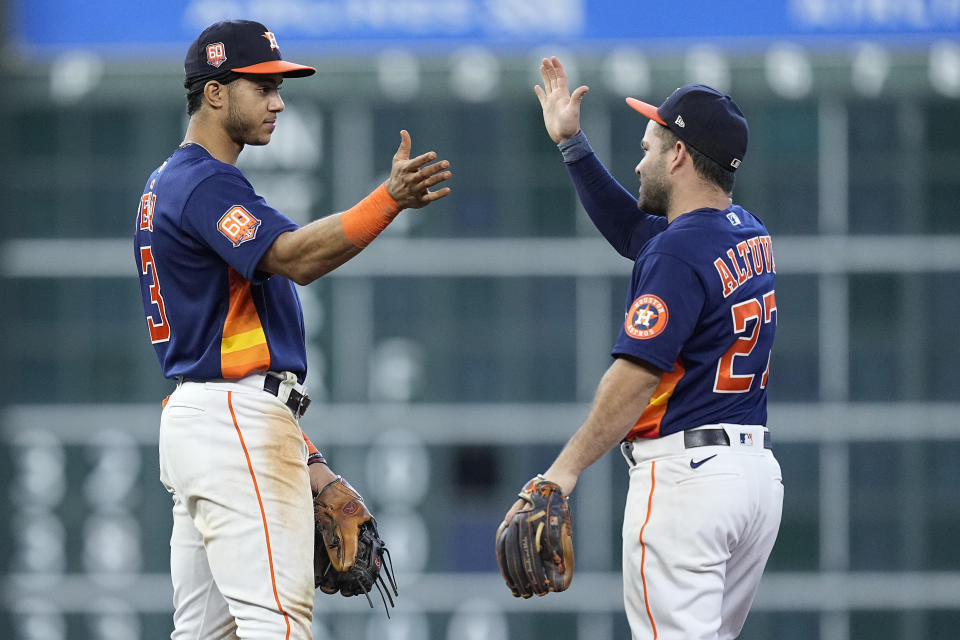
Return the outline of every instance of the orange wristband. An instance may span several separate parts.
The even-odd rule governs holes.
[[[364,248],[377,237],[398,214],[401,209],[387,191],[385,184],[381,184],[377,189],[351,208],[341,214],[340,218],[343,230],[350,242],[360,248]]]

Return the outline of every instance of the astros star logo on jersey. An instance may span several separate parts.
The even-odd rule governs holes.
[[[653,338],[663,332],[667,325],[669,317],[668,309],[663,300],[653,294],[643,294],[634,301],[626,315],[624,326],[625,331],[630,337],[642,340]]]

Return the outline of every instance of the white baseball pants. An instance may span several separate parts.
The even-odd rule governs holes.
[[[700,428],[724,428],[731,445],[684,448],[683,433],[633,443],[631,455],[625,447],[623,456],[628,459],[630,480],[623,525],[623,574],[625,607],[634,640],[732,640],[738,637],[756,593],[763,571],[779,530],[783,499],[783,487],[780,467],[770,450],[763,447],[764,427],[735,425],[709,425]]]
[[[314,527],[306,445],[294,415],[277,398],[263,391],[263,375],[252,375],[236,381],[182,382],[170,397],[162,413],[159,441],[161,480],[173,497],[173,529],[171,539],[171,572],[175,604],[173,640],[310,640],[314,586],[312,559]]]

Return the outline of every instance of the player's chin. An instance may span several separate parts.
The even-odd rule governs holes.
[[[246,144],[252,146],[263,146],[269,143],[272,137],[272,131],[268,132],[261,132],[247,137]]]
[[[667,217],[667,211],[665,203],[657,199],[649,198],[645,198],[642,189],[639,194],[637,205],[637,209],[647,214],[663,217]]]

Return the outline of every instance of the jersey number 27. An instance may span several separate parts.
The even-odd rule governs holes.
[[[755,373],[743,374],[733,373],[737,356],[747,356],[751,354],[759,341],[762,330],[768,327],[772,322],[775,327],[776,320],[773,315],[776,310],[775,292],[771,290],[759,298],[754,298],[735,305],[731,308],[734,334],[746,334],[749,321],[754,320],[750,335],[740,335],[719,360],[713,391],[717,393],[745,393],[749,391],[755,379]],[[766,367],[762,375],[760,385],[764,389],[768,381],[770,362],[770,356],[768,351]],[[769,340],[763,341],[769,345]]]

